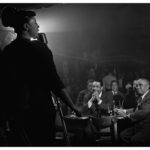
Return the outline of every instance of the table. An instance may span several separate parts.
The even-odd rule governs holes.
[[[70,139],[72,145],[79,146],[86,146],[90,145],[88,146],[94,145],[94,132],[92,126],[91,121],[89,116],[82,117],[78,117],[71,115],[66,115],[68,116],[64,116],[64,118],[66,125],[67,129]]]
[[[96,132],[96,131],[95,129],[91,129],[91,122],[93,127],[96,123],[99,130],[97,129],[97,132],[98,130],[100,135],[103,135],[100,130],[100,129],[109,128],[110,128],[110,131],[106,133],[108,134],[105,136],[111,136],[113,145],[114,143],[116,146],[119,140],[118,127],[118,121],[119,121],[125,118],[123,118],[115,115],[105,116],[100,117],[102,118],[97,118],[92,116],[78,117],[74,117],[70,115],[68,115],[64,117],[68,132],[70,133],[78,134],[78,133],[83,136],[81,137],[77,136],[82,140],[84,140],[84,138],[87,138],[87,142],[88,140],[89,142],[92,138],[91,137],[89,141],[88,139],[89,137],[93,136]]]

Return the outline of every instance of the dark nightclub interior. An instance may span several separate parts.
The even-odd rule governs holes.
[[[150,142],[149,138],[150,134],[150,100],[149,91],[150,69],[149,48],[150,50],[150,4],[143,3],[111,3],[52,3],[0,3],[0,14],[5,7],[13,7],[21,10],[34,11],[36,14],[36,20],[39,26],[39,33],[44,33],[47,43],[43,40],[42,42],[51,50],[58,75],[62,81],[70,98],[75,106],[80,111],[82,115],[77,115],[64,103],[55,94],[51,94],[55,107],[56,111],[55,118],[55,139],[52,145],[49,139],[49,145],[45,144],[32,143],[32,139],[28,138],[27,132],[18,131],[20,135],[12,135],[15,133],[12,128],[8,118],[0,126],[0,146],[90,146],[107,146],[150,146]],[[6,47],[17,39],[17,34],[12,27],[4,27],[2,20],[0,15],[0,49],[2,57]],[[141,127],[135,129],[134,133],[128,141],[125,131],[130,128],[137,124]],[[96,108],[93,114],[91,109],[94,104]],[[113,91],[116,87],[117,94],[111,95]],[[144,91],[141,90],[141,84],[145,84]],[[26,139],[24,140],[14,140],[14,136],[19,136],[15,139]],[[46,73],[41,76],[46,78]],[[140,116],[137,121],[135,116]],[[142,103],[138,101],[142,97]],[[85,114],[85,106],[88,108]],[[40,78],[36,77],[37,83]],[[40,135],[38,136],[45,136],[44,133]],[[94,102],[97,97],[98,102]],[[43,121],[39,117],[39,122]],[[9,90],[6,89],[9,96]],[[1,112],[0,117],[4,115]],[[90,90],[90,82],[92,86]],[[45,84],[40,85],[45,87]],[[38,130],[37,133],[32,133],[38,135]],[[34,62],[34,58],[31,60]],[[134,85],[136,80],[136,85]],[[140,105],[141,107],[137,109]]]

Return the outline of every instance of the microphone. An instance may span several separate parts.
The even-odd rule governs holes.
[[[45,33],[38,33],[38,40],[46,44],[48,44],[48,41]]]

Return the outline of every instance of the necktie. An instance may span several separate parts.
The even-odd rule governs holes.
[[[138,100],[137,110],[141,109],[141,107],[142,97],[140,96]]]

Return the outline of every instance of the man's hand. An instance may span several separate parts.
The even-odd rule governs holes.
[[[127,117],[126,111],[123,109],[115,109],[115,112],[122,117],[125,117],[123,118]]]
[[[81,113],[78,109],[73,103],[71,98],[66,89],[65,88],[61,90],[60,98],[61,98],[63,102],[64,102],[75,112],[78,117],[82,116],[81,115]]]
[[[93,102],[96,98],[95,91],[92,95],[91,99],[88,101],[88,108],[90,108],[93,104]]]
[[[102,102],[102,101],[99,97],[99,95],[97,91],[95,91],[92,95],[91,99],[88,101],[88,108],[90,108],[91,107],[93,103],[100,105]]]
[[[95,100],[96,99],[98,101],[100,101],[99,95],[97,91],[96,91],[92,94],[92,98],[93,96]]]

